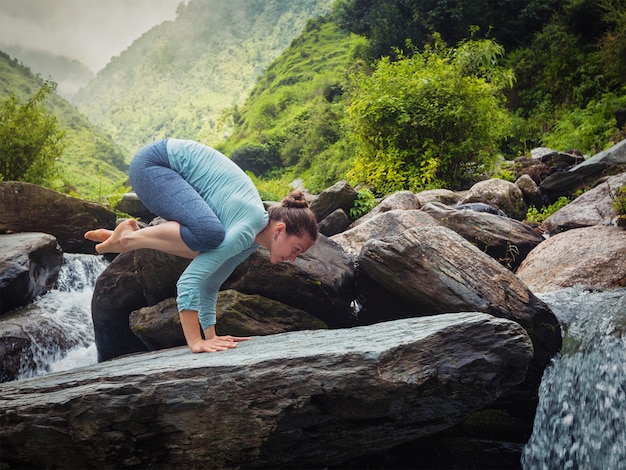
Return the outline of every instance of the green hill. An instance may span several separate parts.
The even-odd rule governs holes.
[[[364,38],[341,30],[328,16],[309,21],[305,30],[269,67],[253,89],[244,105],[234,113],[236,122],[232,136],[218,147],[245,169],[249,169],[258,175],[268,170],[280,168],[292,168],[295,177],[306,177],[308,188],[314,191],[324,189],[343,177],[350,159],[341,148],[345,110],[343,96],[347,72],[367,47]]]
[[[108,194],[120,187],[126,178],[126,156],[114,142],[103,132],[95,126],[70,103],[54,92],[46,98],[45,106],[57,117],[60,128],[66,131],[67,145],[60,162],[62,180],[55,183],[55,188],[67,192],[73,191],[91,200],[102,200]],[[24,103],[42,87],[43,80],[7,54],[0,52],[0,99],[6,99],[12,94]]]
[[[224,109],[243,103],[249,91],[268,65],[300,34],[308,19],[328,12],[334,0],[302,0],[296,1],[274,0],[190,0],[187,5],[180,4],[175,21],[167,21],[147,32],[119,56],[115,58],[85,87],[76,94],[74,101],[82,112],[108,132],[116,142],[129,152],[133,152],[155,138],[171,137],[195,139],[214,145],[230,132],[231,124],[220,119]]]
[[[94,77],[94,73],[85,65],[78,61],[70,58],[44,51],[12,45],[0,46],[3,51],[16,58],[25,65],[29,67],[33,73],[40,76],[44,79],[49,79],[57,83],[57,93],[66,99],[71,101],[77,90],[86,84]]]

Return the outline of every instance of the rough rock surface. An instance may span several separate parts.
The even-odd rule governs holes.
[[[393,210],[415,210],[420,209],[421,206],[420,201],[416,195],[409,191],[399,191],[388,196],[382,199],[379,204],[366,214],[355,221],[350,227],[351,228],[366,222],[383,213]]]
[[[532,251],[520,266],[516,274],[534,293],[549,292],[579,285],[600,289],[626,287],[626,230],[612,226],[594,226],[585,228],[574,229],[552,236]]]
[[[456,210],[439,203],[430,203],[421,208],[427,213],[438,221],[442,225],[451,229],[505,266],[513,269],[517,267],[530,251],[543,241],[542,233],[517,220],[488,213],[463,210]]]
[[[541,182],[540,189],[544,195],[551,200],[555,200],[561,196],[569,196],[579,189],[587,188],[594,185],[595,181],[608,174],[617,174],[626,171],[626,140],[623,140],[605,151],[599,153],[565,171],[553,173]]]
[[[533,341],[535,352],[533,363],[528,373],[528,383],[538,386],[545,367],[551,358],[561,347],[561,335],[558,321],[547,305],[539,299],[510,271],[451,230],[444,227],[422,227],[407,230],[400,235],[380,240],[372,240],[364,245],[360,258],[361,269],[373,287],[364,291],[363,305],[367,308],[365,313],[374,321],[379,321],[385,316],[406,317],[447,312],[470,311],[480,311],[515,321],[524,327]],[[383,300],[379,305],[368,301],[369,293]],[[380,294],[381,287],[387,292],[387,296]],[[377,293],[375,285],[380,286]]]
[[[554,234],[572,229],[597,225],[610,225],[615,215],[613,209],[613,202],[612,195],[622,186],[626,185],[626,173],[622,173],[606,179],[594,188],[586,192],[564,207],[560,209],[545,220],[541,226],[544,230],[550,234]]]
[[[319,222],[318,227],[319,232],[324,235],[328,237],[342,232],[347,229],[350,224],[350,220],[346,212],[342,209],[337,209],[330,214],[321,221]]]
[[[339,181],[329,188],[321,192],[311,201],[310,206],[317,218],[318,222],[322,220],[337,209],[342,209],[347,213],[352,207],[357,196],[357,192],[346,181]]]
[[[363,222],[344,232],[330,238],[341,246],[345,253],[354,257],[359,254],[363,245],[370,239],[378,239],[400,234],[404,231],[410,228],[430,225],[434,226],[438,224],[437,221],[424,211],[418,210],[393,209],[392,210],[380,213],[375,217],[368,219]]]
[[[75,198],[34,184],[19,182],[0,182],[0,233],[9,232],[39,232],[51,234],[56,238],[63,251],[69,253],[94,253],[94,243],[83,238],[83,234],[87,230],[99,227],[111,229],[115,227],[115,212],[109,207]]]
[[[501,210],[510,217],[519,220],[523,220],[528,208],[524,200],[523,194],[520,188],[513,183],[498,179],[489,179],[477,183],[472,186],[468,192],[459,202],[461,204],[480,202],[494,206]]]
[[[153,250],[146,249],[120,254],[101,274],[96,283],[92,300],[92,315],[98,358],[102,361],[125,354],[147,350],[145,346],[132,332],[129,327],[129,316],[134,310],[154,304],[176,295],[176,282],[191,260],[181,258]]]
[[[279,302],[256,295],[248,295],[232,290],[224,290],[218,294],[216,331],[218,335],[251,336],[263,336],[291,331],[327,328],[323,322],[301,310],[283,304]],[[183,334],[175,298],[170,298],[151,306],[142,308],[131,313],[129,320],[131,330],[150,350],[154,350],[187,345]]]
[[[53,236],[41,233],[0,234],[0,314],[21,306],[25,306],[38,296],[46,292],[54,285],[63,261],[63,253],[56,240]]]
[[[28,380],[0,384],[0,459],[10,467],[55,467],[60,462],[70,462],[77,468],[165,467],[256,468],[323,468],[366,453],[383,450],[448,428],[495,399],[524,378],[533,350],[525,331],[515,323],[478,313],[460,313],[406,320],[347,330],[320,330],[259,337],[223,353],[193,355],[184,348],[131,356],[81,369]]]

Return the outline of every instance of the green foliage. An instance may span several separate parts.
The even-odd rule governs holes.
[[[530,206],[527,212],[526,216],[525,221],[530,224],[540,224],[557,211],[567,205],[571,202],[569,198],[562,196],[554,203],[539,210],[534,206]]]
[[[594,154],[607,148],[616,143],[612,138],[618,135],[618,129],[615,117],[615,112],[626,108],[626,95],[618,96],[612,93],[607,93],[598,101],[592,100],[583,108],[574,108],[564,111],[557,120],[552,130],[543,136],[543,144],[551,148],[565,150],[576,149],[585,154]]]
[[[24,181],[37,184],[47,184],[55,174],[55,163],[61,156],[64,146],[64,132],[59,129],[57,119],[48,112],[42,104],[43,100],[54,88],[53,84],[46,82],[36,94],[23,104],[13,95],[0,104],[0,181]]]
[[[598,49],[597,58],[607,78],[609,85],[616,88],[623,86],[626,73],[626,6],[622,0],[598,0],[598,8],[602,13],[602,21],[607,26],[598,42]]]
[[[517,82],[509,98],[521,120],[517,126],[511,140],[512,148],[507,152],[513,156],[522,151],[524,146],[540,145],[548,140],[560,150],[575,148],[591,152],[605,147],[612,128],[611,122],[602,123],[603,115],[608,115],[616,98],[625,95],[623,76],[626,72],[626,3],[620,0],[565,0],[554,16],[532,40],[530,44],[508,53],[507,61],[515,70]],[[607,111],[603,113],[601,107],[607,105]],[[545,132],[552,134],[545,139]]]
[[[257,177],[251,172],[246,172],[252,180],[260,194],[262,200],[267,201],[281,201],[292,189],[290,183],[291,179],[288,174],[278,175],[262,180]]]
[[[250,171],[256,175],[260,176],[275,168],[280,166],[281,161],[275,150],[266,145],[258,144],[247,144],[236,149],[231,155],[231,159],[236,163],[245,171]]]
[[[232,120],[222,118],[222,112],[244,102],[249,91],[271,62],[277,58],[295,37],[299,35],[309,18],[328,13],[334,0],[300,0],[296,3],[277,0],[190,0],[179,5],[176,20],[162,23],[144,34],[129,48],[113,60],[85,87],[76,94],[74,101],[89,118],[111,135],[115,142],[131,154],[155,138],[185,138],[198,140],[214,146],[218,145],[232,129]]]
[[[371,57],[376,58],[393,55],[396,48],[402,49],[405,54],[413,51],[405,47],[407,39],[420,48],[430,41],[433,33],[438,33],[449,46],[469,37],[471,30],[477,28],[508,49],[524,45],[551,17],[560,0],[498,0],[497,7],[492,0],[451,1],[431,0],[414,0],[409,2],[401,0],[340,0],[335,6],[338,22],[343,28],[369,38]]]
[[[613,193],[609,187],[609,189],[612,200],[612,204],[613,210],[615,214],[618,218],[618,225],[626,225],[626,186],[621,186]]]
[[[366,189],[361,189],[357,191],[357,196],[354,202],[353,206],[350,210],[350,219],[355,220],[365,215],[377,206],[377,202],[372,192]]]
[[[40,104],[48,115],[55,118],[58,128],[64,135],[62,153],[54,166],[55,173],[49,177],[45,184],[53,189],[68,193],[73,193],[92,200],[104,201],[104,195],[120,187],[126,180],[126,157],[112,140],[92,124],[72,105],[53,91],[54,85],[48,82],[50,89]],[[0,101],[12,98],[21,103],[29,101],[47,83],[32,74],[30,70],[5,54],[0,52]],[[26,135],[25,139],[29,139],[34,136]]]
[[[218,146],[226,154],[239,158],[239,152],[247,153],[248,149],[261,147],[269,150],[271,154],[269,160],[275,164],[274,169],[289,168],[298,173],[298,177],[306,179],[307,187],[313,191],[324,189],[343,177],[349,166],[352,153],[343,140],[345,114],[343,101],[345,72],[354,61],[364,40],[340,31],[330,18],[326,17],[310,21],[302,35],[290,45],[280,58],[269,66],[267,72],[259,81],[250,94],[244,106],[234,109],[233,118],[235,125],[232,136]],[[275,161],[273,152],[279,157]]]
[[[351,126],[351,138],[355,145],[356,159],[354,169],[349,176],[353,184],[363,183],[374,188],[379,195],[404,189],[415,191],[432,187],[457,187],[464,182],[483,176],[491,169],[497,158],[497,144],[506,134],[510,119],[503,105],[504,100],[503,89],[512,79],[511,71],[497,67],[497,59],[503,52],[500,46],[488,40],[462,42],[456,49],[448,49],[440,43],[408,58],[402,57],[396,63],[382,58],[371,75],[358,74],[353,81],[352,100],[348,109]]]

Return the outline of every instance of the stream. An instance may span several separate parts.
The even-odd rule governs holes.
[[[564,332],[564,339],[562,351],[545,371],[539,391],[539,401],[532,435],[522,452],[522,466],[525,470],[578,469],[626,469],[626,288],[601,292],[572,288],[540,296],[551,308],[561,322]]]
[[[92,255],[66,253],[54,289],[35,300],[29,308],[63,331],[67,343],[76,345],[66,352],[57,347],[47,347],[35,342],[32,351],[35,367],[21,370],[18,379],[38,376],[97,363],[97,355],[91,313],[91,300],[97,278],[109,263],[103,257]]]

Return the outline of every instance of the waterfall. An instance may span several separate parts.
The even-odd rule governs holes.
[[[564,326],[564,339],[562,351],[545,371],[539,392],[539,401],[532,436],[523,451],[522,462],[523,469],[611,469],[626,468],[626,288],[600,292],[578,289],[567,289],[553,294],[545,294],[541,297],[551,308]]]
[[[96,280],[108,263],[100,256],[80,254],[69,254],[65,253],[57,282],[52,290],[37,299],[28,309],[35,312],[39,319],[58,332],[62,332],[64,345],[69,345],[71,349],[63,348],[59,345],[37,341],[33,343],[32,351],[34,367],[22,367],[18,379],[43,375],[48,373],[72,369],[78,367],[97,363],[97,357],[91,313],[91,300]]]

